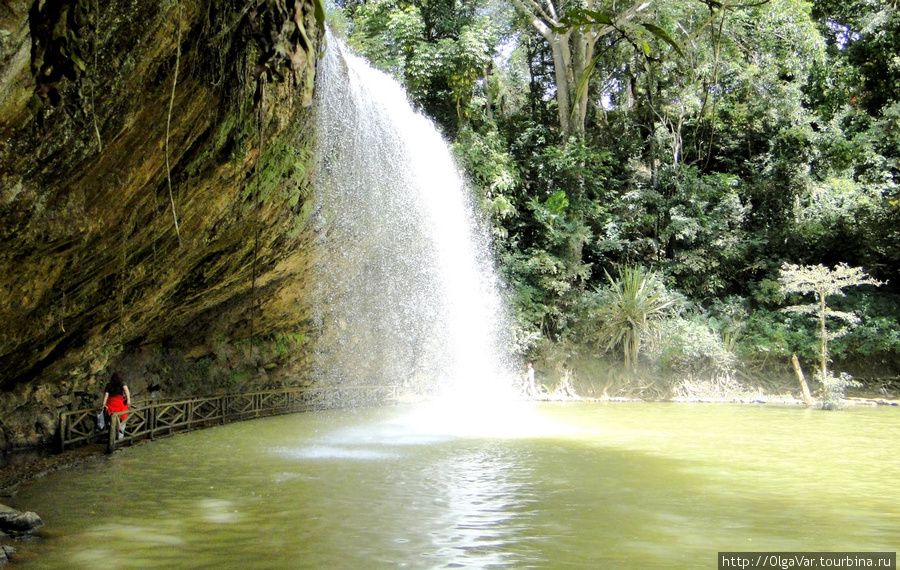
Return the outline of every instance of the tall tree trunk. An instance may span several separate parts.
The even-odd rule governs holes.
[[[493,94],[490,85],[490,78],[492,74],[492,64],[488,63],[484,68],[483,81],[483,86],[485,97],[485,116],[489,121],[493,121],[493,112],[492,108],[493,104]]]
[[[570,99],[571,95],[570,89],[571,81],[569,77],[571,69],[570,65],[571,57],[568,43],[570,33],[560,34],[551,31],[545,38],[550,46],[554,64],[554,71],[557,87],[556,100],[557,98],[560,129],[564,140],[567,140],[572,131],[572,125],[570,121],[571,112]]]
[[[818,294],[820,301],[820,368],[823,382],[826,377],[827,367],[827,341],[826,318],[826,314],[825,293],[821,290]]]
[[[589,78],[592,68],[596,41],[601,37],[616,31],[618,26],[632,19],[641,11],[649,7],[653,0],[640,0],[615,16],[616,26],[607,25],[563,27],[560,23],[560,15],[553,0],[512,0],[519,11],[528,17],[536,30],[547,41],[552,53],[557,90],[556,97],[558,107],[560,130],[565,141],[572,135],[580,137],[584,132],[588,106]],[[588,0],[585,7],[589,10],[594,10],[594,0]]]

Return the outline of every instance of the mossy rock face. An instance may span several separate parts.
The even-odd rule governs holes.
[[[0,10],[0,419],[0,448],[48,444],[59,412],[90,404],[114,368],[122,367],[135,373],[129,381],[140,391],[163,382],[170,397],[222,388],[201,370],[215,363],[216,379],[228,376],[215,356],[215,346],[259,337],[275,344],[286,335],[309,335],[309,271],[313,264],[309,170],[312,152],[309,110],[320,32],[312,0],[265,2],[254,12],[235,0],[150,2],[77,0],[11,1]],[[299,343],[289,359],[269,349],[270,361],[238,364],[244,372],[229,374],[242,388],[307,381],[298,369],[308,345]],[[284,61],[269,53],[268,41],[283,28],[279,18],[302,24],[304,33],[281,39],[293,47]],[[165,375],[165,361],[173,358],[191,369],[189,381]],[[152,370],[157,374],[152,383],[138,374]]]

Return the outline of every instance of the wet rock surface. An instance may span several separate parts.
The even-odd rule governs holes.
[[[319,33],[312,0],[264,1],[251,13],[237,0],[210,3],[192,0],[171,4],[122,0],[101,3],[12,1],[0,8],[0,324],[0,451],[51,445],[63,411],[96,407],[111,371],[123,369],[136,399],[149,397],[153,387],[168,397],[272,387],[303,381],[310,314],[307,300],[314,234],[307,224],[313,211],[308,170],[312,142],[309,105]],[[287,63],[265,51],[288,20],[295,33],[284,40],[292,56]]]
[[[43,522],[39,516],[35,513],[30,511],[21,512],[5,505],[0,504],[0,529],[5,534],[9,536],[17,536],[35,531],[43,526]]]

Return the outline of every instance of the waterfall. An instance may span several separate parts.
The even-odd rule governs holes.
[[[320,255],[315,267],[318,341],[315,366],[317,379],[332,385],[400,384],[414,392],[490,396],[508,390],[510,376],[509,359],[505,352],[503,310],[490,252],[489,232],[476,214],[471,197],[447,145],[430,120],[413,110],[401,85],[348,50],[339,40],[329,35],[327,52],[319,63],[316,84],[316,228]]]

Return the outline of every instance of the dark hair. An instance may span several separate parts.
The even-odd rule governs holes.
[[[115,372],[112,377],[111,380],[112,383],[119,386],[124,386],[125,382],[123,374],[120,372]]]

